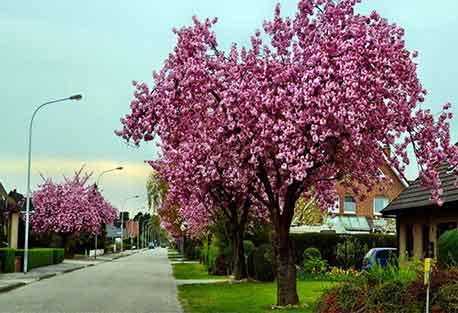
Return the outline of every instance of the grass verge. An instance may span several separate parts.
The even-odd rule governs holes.
[[[243,313],[273,313],[272,306],[276,301],[276,283],[261,283],[247,282],[249,283],[231,284],[227,283],[213,284],[206,284],[184,285],[178,286],[179,292],[179,297],[185,313]],[[300,300],[309,306],[305,309],[302,303],[301,308],[284,309],[276,312],[299,313],[311,313],[313,308],[313,304],[326,288],[330,287],[333,283],[325,281],[298,281],[297,286]]]
[[[207,270],[203,264],[197,263],[175,263],[177,264],[172,264],[173,274],[176,279],[223,279],[228,278],[225,276],[209,275]]]

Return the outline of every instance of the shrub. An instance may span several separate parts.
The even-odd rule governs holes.
[[[264,244],[254,250],[253,254],[254,278],[259,281],[274,281],[273,262],[273,255],[272,248],[270,244]]]
[[[339,243],[343,243],[350,237],[347,235],[341,235],[333,233],[306,233],[304,234],[291,234],[290,237],[294,245],[296,253],[296,264],[303,264],[303,253],[306,248],[311,247],[315,247],[320,251],[322,258],[326,260],[330,266],[335,266],[340,265],[337,261],[337,246]],[[349,238],[356,238],[360,244],[357,247],[363,251],[357,251],[356,267],[359,267],[362,263],[362,258],[369,249],[377,247],[396,247],[397,243],[396,236],[380,234],[355,234]]]
[[[0,269],[1,272],[7,273],[14,272],[15,270],[15,249],[9,248],[0,248],[0,259],[2,267]]]
[[[243,243],[244,248],[244,252],[246,257],[250,255],[255,248],[255,247],[252,241],[248,240],[244,240]]]
[[[434,295],[433,302],[434,307],[437,307],[437,312],[451,313],[452,312],[458,312],[458,282],[447,284],[439,288],[438,292]]]
[[[446,232],[439,238],[438,245],[438,253],[439,261],[442,267],[448,267],[458,265],[458,229],[454,229]]]
[[[56,264],[63,262],[64,258],[64,249],[62,248],[54,248],[53,251],[53,263]]]
[[[347,268],[360,268],[362,264],[362,260],[369,249],[367,244],[362,244],[361,241],[356,238],[351,237],[336,245],[336,263],[342,267]]]
[[[316,248],[312,247],[308,247],[310,248],[305,249],[303,255],[304,264],[303,262],[304,273],[315,274],[320,274],[326,271],[327,267],[327,262],[324,260],[322,260],[320,251]]]
[[[51,265],[54,264],[54,249],[52,248],[34,248],[28,250],[28,269],[31,269],[43,266]],[[22,260],[22,264],[24,260],[24,250],[20,249],[14,251],[16,256],[21,256]]]
[[[313,247],[308,247],[310,248],[305,249],[303,253],[303,258],[304,262],[310,259],[321,259],[322,257],[321,253],[317,248]]]
[[[391,312],[402,313],[412,313],[421,312],[422,302],[411,291],[411,285],[422,275],[418,275],[415,267],[403,268],[391,267],[389,266],[385,268],[375,266],[368,271],[364,271],[358,274],[353,270],[350,271],[356,275],[350,274],[344,283],[324,293],[317,303],[317,312],[324,313],[348,313],[352,312],[369,313],[387,313]],[[336,270],[335,273],[341,273],[342,269]]]
[[[325,272],[327,268],[327,262],[324,260],[317,258],[311,258],[313,259],[309,259],[304,262],[304,271],[307,273],[316,274],[320,274]]]
[[[367,297],[367,285],[346,282],[338,285],[325,292],[318,300],[315,306],[315,313],[348,313],[359,312],[363,313],[367,312],[361,309],[364,307],[364,301]]]

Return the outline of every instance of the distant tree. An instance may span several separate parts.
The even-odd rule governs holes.
[[[160,178],[159,174],[154,170],[149,176],[146,184],[147,194],[148,205],[151,210],[152,206],[156,212],[164,200],[167,190],[167,184],[164,180]]]
[[[44,178],[44,181],[32,195],[32,200],[35,211],[30,217],[30,223],[32,232],[39,234],[48,233],[54,233],[62,235],[66,239],[83,234],[100,234],[101,229],[103,224],[111,224],[116,216],[116,211],[111,204],[107,202],[95,186],[87,184],[92,174],[82,173],[83,167],[71,177],[64,177],[64,181],[60,183],[55,183],[51,178]]]

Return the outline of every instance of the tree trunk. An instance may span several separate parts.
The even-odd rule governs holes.
[[[243,242],[243,228],[237,229],[241,227],[233,227],[232,236],[232,245],[233,261],[232,274],[235,280],[241,280],[247,278],[247,268],[246,264],[244,247]]]
[[[293,305],[297,305],[299,301],[296,284],[296,273],[295,258],[293,246],[289,236],[289,226],[284,225],[280,230],[279,228],[274,236],[274,245],[275,261],[277,269],[276,273],[277,283],[277,305],[282,306]]]

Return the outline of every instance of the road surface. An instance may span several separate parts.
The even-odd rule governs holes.
[[[0,294],[0,313],[7,313],[19,312],[24,313],[91,313],[173,313],[182,312],[177,300],[175,282],[171,275],[171,267],[167,257],[166,249],[158,249],[141,252],[134,255],[80,270],[33,283],[24,287]]]

